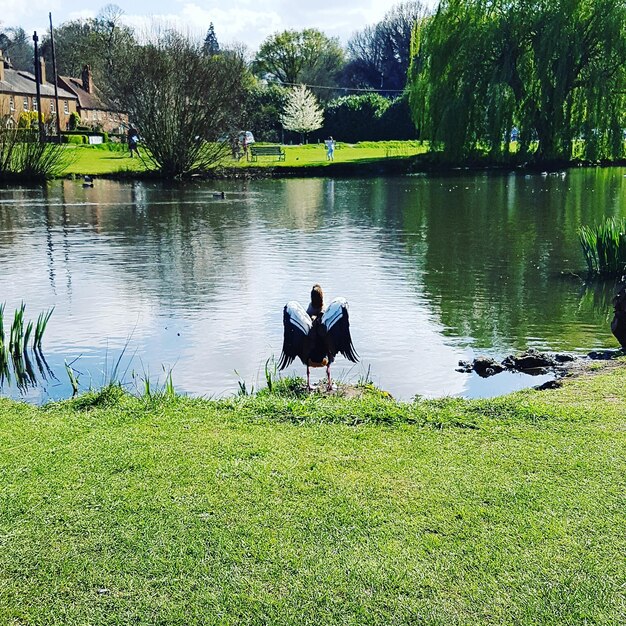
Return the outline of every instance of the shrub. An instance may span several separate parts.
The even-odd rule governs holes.
[[[0,180],[12,181],[21,179],[26,180],[43,180],[59,174],[65,167],[67,163],[67,154],[58,143],[42,142],[35,124],[29,129],[8,126],[0,120]],[[46,130],[49,136],[54,130],[48,122]]]
[[[380,140],[409,140],[418,138],[418,133],[413,122],[407,97],[403,96],[390,101],[389,106],[381,113],[379,121]]]
[[[109,136],[107,132],[94,131],[90,128],[86,128],[86,130],[79,130],[81,129],[64,131],[62,134],[63,137],[80,137],[81,141],[78,142],[73,140],[71,141],[62,140],[66,143],[89,143],[89,136],[99,136],[103,138],[103,143],[107,143],[109,140]]]
[[[417,139],[417,134],[411,118],[407,99],[403,97],[392,100],[375,93],[356,96],[345,96],[332,101],[327,106],[325,112],[325,123],[322,130],[314,136],[319,139],[330,135],[343,141],[353,143],[365,141],[400,140]]]
[[[76,112],[72,112],[69,119],[68,126],[69,130],[76,130],[80,124],[81,118],[80,120],[80,115]]]
[[[38,116],[36,111],[22,111],[19,116],[18,121],[18,128],[23,129],[28,129],[35,128],[37,123]]]
[[[192,38],[168,29],[154,32],[146,44],[130,46],[125,55],[125,60],[111,78],[107,88],[119,98],[120,104],[140,130],[145,161],[158,170],[163,178],[172,179],[203,172],[219,163],[230,150],[230,143],[217,141],[221,136],[241,130],[242,106],[249,83],[247,64],[242,52],[234,51],[209,57],[202,52],[201,45]]]
[[[84,144],[88,142],[87,136],[80,134],[70,134],[72,135],[66,133],[62,135],[62,142],[69,144]]]
[[[380,117],[389,104],[389,100],[377,94],[367,94],[356,96],[345,96],[332,101],[327,106],[325,112],[325,122],[322,132],[323,136],[331,135],[346,142],[353,143],[360,141],[380,139],[380,126],[379,121]]]

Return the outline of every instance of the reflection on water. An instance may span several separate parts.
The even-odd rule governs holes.
[[[219,183],[227,198],[214,198],[215,185],[201,183],[179,187],[98,180],[92,189],[76,181],[57,182],[45,188],[0,188],[0,299],[10,308],[24,300],[32,310],[56,306],[43,345],[54,377],[25,395],[33,401],[72,395],[63,361],[74,361],[82,387],[103,385],[125,344],[128,371],[155,377],[171,366],[176,389],[199,395],[233,394],[240,379],[256,386],[261,383],[266,359],[280,354],[282,339],[282,306],[293,298],[306,306],[311,285],[319,281],[330,299],[340,295],[349,299],[353,338],[363,362],[355,367],[338,358],[334,376],[355,382],[371,368],[372,380],[398,396],[491,395],[543,381],[518,375],[502,375],[486,380],[454,371],[458,361],[483,353],[497,357],[528,346],[553,350],[586,350],[616,345],[609,331],[611,284],[602,292],[585,285],[577,275],[585,268],[575,231],[581,223],[595,223],[606,215],[619,215],[626,183],[622,169],[589,169],[555,176],[487,175],[341,180],[315,179]],[[288,371],[303,374],[304,367],[296,363]],[[17,390],[4,384],[4,393],[19,395]]]

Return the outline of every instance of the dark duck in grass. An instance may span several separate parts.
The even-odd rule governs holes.
[[[328,390],[332,389],[330,367],[338,352],[355,364],[358,360],[358,355],[355,350],[351,339],[349,326],[348,303],[344,298],[336,298],[325,308],[322,289],[319,285],[314,285],[311,294],[311,301],[306,311],[297,301],[289,301],[283,311],[284,337],[282,352],[279,364],[279,370],[284,370],[297,356],[307,368],[307,387],[310,391],[310,367],[326,367]]]

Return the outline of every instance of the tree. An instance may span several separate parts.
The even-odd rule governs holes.
[[[575,140],[585,138],[583,155],[591,158],[620,156],[623,152],[622,129],[625,124],[623,113],[626,90],[626,40],[624,36],[626,5],[622,0],[444,0],[430,23],[415,28],[410,85],[411,105],[416,123],[427,130],[432,140],[440,144],[449,158],[457,159],[486,148],[491,155],[498,157],[506,149],[511,128],[516,125],[520,131],[522,158],[538,142],[535,158],[540,161],[570,158]]]
[[[7,28],[6,31],[0,33],[0,50],[2,50],[5,58],[10,58],[13,67],[18,70],[33,72],[34,60],[34,50],[32,40],[21,27]]]
[[[147,157],[165,178],[176,178],[205,170],[218,161],[228,149],[228,143],[218,141],[223,135],[240,130],[243,101],[249,80],[246,64],[239,55],[232,53],[207,57],[202,51],[202,46],[173,31],[166,31],[155,35],[150,43],[135,46],[128,51],[121,69],[111,81],[111,94],[117,94],[120,108],[127,110],[133,123],[137,126]]]
[[[302,83],[325,86],[336,86],[338,77],[345,63],[343,51],[337,39],[328,37],[317,29],[306,29],[302,31],[288,30],[269,37],[262,43],[253,64],[253,71],[262,78],[268,76],[287,85]]]
[[[213,23],[211,22],[207,31],[202,48],[204,53],[209,56],[219,54],[220,48],[215,32]]]
[[[344,74],[348,83],[358,87],[371,87],[378,90],[398,91],[404,89],[410,60],[411,37],[415,23],[423,20],[428,13],[421,1],[402,2],[387,12],[382,21],[354,34],[348,43],[348,62]]]
[[[100,11],[92,22],[94,34],[95,48],[102,56],[104,67],[102,74],[107,79],[117,70],[116,64],[127,48],[135,43],[134,31],[122,23],[124,12],[120,7],[114,4],[107,4]]]
[[[96,83],[105,83],[115,74],[127,49],[135,43],[133,31],[122,23],[123,11],[116,5],[110,4],[103,7],[95,18],[84,20],[75,20],[63,23],[54,32],[57,69],[59,75],[80,76],[84,65],[90,65],[94,74]],[[52,59],[50,38],[42,38],[41,50],[47,62],[48,75],[52,75]]]
[[[257,140],[273,142],[275,143],[281,141],[281,125],[280,118],[290,89],[276,84],[272,84],[265,86],[256,86],[247,91],[245,102],[245,128],[251,130]]]
[[[285,129],[300,133],[304,144],[306,134],[322,127],[323,121],[323,112],[320,108],[316,98],[312,92],[307,89],[303,84],[291,90],[287,97],[287,100],[281,118],[281,122]]]

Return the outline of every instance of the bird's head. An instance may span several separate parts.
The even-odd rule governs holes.
[[[311,291],[311,302],[314,307],[322,309],[323,305],[323,292],[321,287],[319,284],[315,284]]]

